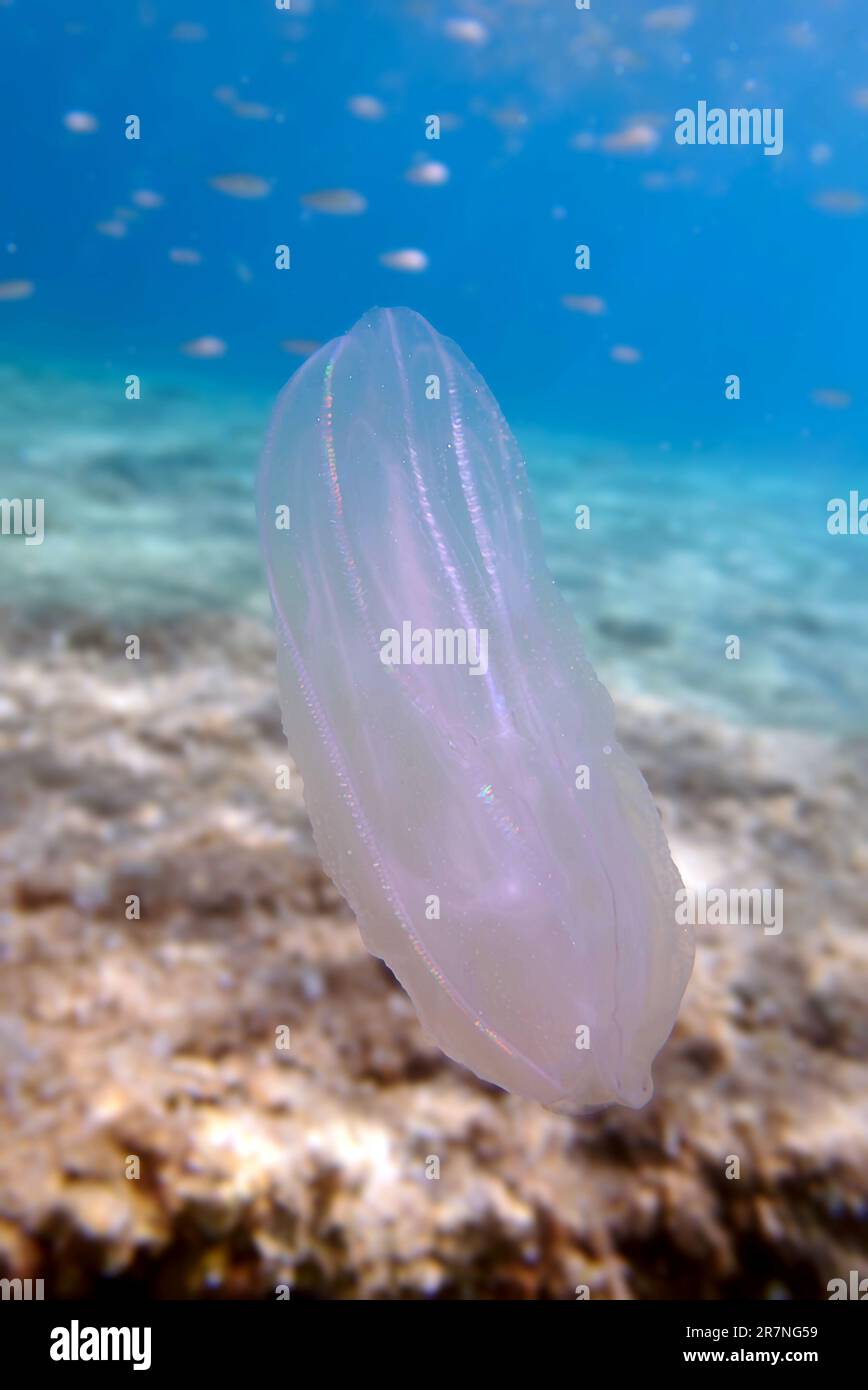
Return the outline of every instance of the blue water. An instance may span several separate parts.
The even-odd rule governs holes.
[[[3,548],[4,602],[45,605],[55,598],[100,613],[215,607],[265,611],[250,522],[250,478],[271,398],[300,359],[280,348],[286,339],[328,340],[374,304],[410,304],[457,341],[482,371],[524,444],[555,572],[574,606],[592,655],[615,688],[703,704],[749,722],[814,725],[834,733],[864,729],[868,676],[867,537],[829,537],[826,501],[867,485],[864,446],[868,416],[864,346],[868,291],[863,261],[868,211],[868,13],[862,0],[795,6],[783,0],[704,0],[677,6],[595,0],[587,13],[564,0],[458,5],[295,0],[288,15],[264,3],[0,4],[0,120],[4,150],[0,224],[0,493],[45,496],[52,527],[41,549]],[[782,108],[784,149],[675,144],[674,112],[697,104]],[[333,187],[358,191],[368,203],[362,215],[335,216],[303,206],[302,196]],[[268,196],[239,200],[208,183],[230,173],[267,180]],[[403,247],[425,252],[427,269],[410,274],[386,268],[378,257]],[[403,176],[419,158],[449,166],[444,186],[416,186]],[[226,344],[220,359],[191,359],[180,347],[208,335]],[[606,312],[591,315],[566,309],[563,296],[599,297]],[[346,104],[359,95],[378,99],[381,119],[359,119]],[[453,19],[476,20],[475,43],[448,36]],[[719,659],[727,634],[743,637],[741,663]],[[592,505],[592,530],[581,536],[571,522],[578,504]],[[127,374],[141,375],[142,400],[123,400]],[[3,283],[31,282],[29,297],[4,299]],[[173,264],[169,249],[196,250],[200,264]],[[96,128],[77,134],[63,119],[82,112]],[[429,114],[444,118],[439,142],[424,138]],[[291,270],[275,270],[275,246],[290,247]],[[590,246],[590,270],[574,268],[576,244]],[[740,375],[741,399],[724,398],[727,374]],[[617,149],[622,130],[638,132],[635,152]],[[124,138],[128,115],[140,117],[141,139]],[[136,204],[141,189],[160,195],[158,208]],[[616,346],[634,348],[637,362],[613,361]]]

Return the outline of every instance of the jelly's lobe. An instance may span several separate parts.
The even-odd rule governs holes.
[[[501,1087],[569,1112],[616,1101],[638,1107],[651,1096],[650,1064],[672,1029],[693,962],[691,931],[675,922],[675,894],[681,883],[646,783],[616,742],[611,701],[584,656],[576,626],[548,571],[520,451],[483,380],[459,349],[410,309],[375,310],[307,360],[281,394],[272,419],[258,480],[259,529],[277,628],[279,685],[286,737],[304,780],[306,802],[322,863],[354,909],[367,948],[385,960],[412,997],[423,1023],[446,1053]]]

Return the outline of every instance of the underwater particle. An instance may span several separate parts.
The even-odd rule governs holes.
[[[490,1082],[567,1114],[614,1102],[640,1108],[652,1097],[650,1066],[672,1030],[693,963],[692,928],[675,911],[680,884],[648,786],[616,741],[613,704],[586,661],[573,617],[549,573],[520,450],[485,382],[457,346],[410,309],[374,310],[301,366],[279,396],[256,483],[258,527],[278,634],[278,679],[284,724],[323,865],[353,908],[366,948],[385,960],[413,1000],[423,1025],[446,1053]],[[590,769],[590,783],[580,787],[574,778],[577,764]],[[424,387],[433,377],[443,383],[439,396],[427,398]],[[289,508],[292,533],[274,523]]]
[[[642,23],[645,29],[654,32],[681,33],[692,25],[695,15],[694,7],[690,5],[674,5],[659,8],[651,11],[644,15]]]
[[[591,132],[579,132],[572,136],[569,143],[571,147],[584,152],[594,148],[596,142],[595,137]]]
[[[868,111],[868,87],[860,87],[853,92],[852,97],[852,103],[858,110]]]
[[[848,408],[852,402],[852,397],[846,392],[833,388],[818,388],[811,391],[811,398],[814,403],[823,407],[838,410]]]
[[[445,21],[443,28],[447,38],[472,46],[480,46],[487,42],[489,35],[487,27],[478,19],[457,17]]]
[[[131,199],[138,207],[149,210],[158,208],[162,206],[165,200],[163,196],[153,190],[145,189],[142,189],[132,192]]]
[[[191,266],[200,264],[202,260],[201,254],[197,249],[179,247],[169,249],[168,257],[174,264]]]
[[[404,272],[415,273],[422,272],[428,267],[429,261],[428,256],[423,251],[413,248],[405,248],[399,250],[383,253],[379,257],[380,263],[388,268]]]
[[[127,222],[118,218],[107,219],[96,224],[96,229],[100,234],[111,238],[120,239],[126,236],[128,231],[128,227]]]
[[[591,316],[598,316],[605,313],[606,309],[605,301],[601,297],[594,295],[576,295],[568,294],[561,297],[561,304],[570,311],[582,313]]]
[[[322,344],[319,340],[299,339],[287,339],[281,341],[280,347],[289,354],[302,357],[306,357],[317,351]]]
[[[268,196],[271,192],[271,182],[259,176],[247,173],[232,173],[214,176],[208,180],[210,186],[217,191],[229,196],[247,200],[258,199]]]
[[[812,164],[821,166],[828,162],[832,155],[833,151],[830,145],[824,142],[816,142],[809,148],[809,158]]]
[[[450,173],[447,165],[439,161],[426,160],[412,165],[406,172],[404,176],[407,181],[415,185],[431,187],[444,185],[449,179]]]
[[[241,283],[247,284],[252,282],[253,278],[253,272],[245,262],[237,261],[235,264],[235,270],[237,277]]]
[[[375,97],[368,95],[358,95],[350,98],[347,103],[347,109],[359,119],[371,121],[378,121],[384,118],[386,109],[382,101]]]
[[[98,128],[98,120],[93,114],[78,110],[74,110],[64,114],[63,123],[67,130],[77,134],[94,133]]]
[[[844,216],[858,215],[865,209],[866,201],[863,196],[852,190],[831,190],[817,194],[812,200],[813,205],[821,211]]]
[[[314,191],[301,196],[300,201],[304,206],[329,215],[359,215],[367,210],[367,202],[363,195],[354,190],[346,188],[328,188]]]
[[[190,341],[181,346],[181,351],[191,357],[201,359],[212,359],[222,357],[227,350],[227,344],[221,339],[215,336],[206,335]]]
[[[613,346],[610,352],[611,359],[617,363],[630,365],[638,363],[641,359],[641,354],[639,350],[632,346],[622,344]]]
[[[35,284],[31,281],[23,279],[15,279],[11,280],[0,281],[0,302],[10,302],[19,301],[29,298],[35,291]]]
[[[660,140],[659,132],[649,123],[644,121],[636,121],[626,126],[620,131],[603,136],[600,142],[602,147],[607,153],[624,154],[645,154],[656,148]]]

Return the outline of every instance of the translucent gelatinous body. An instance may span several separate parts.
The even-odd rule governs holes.
[[[277,402],[261,466],[258,493],[260,530],[277,624],[279,682],[286,736],[304,779],[306,801],[322,862],[353,908],[368,949],[386,961],[412,997],[424,1025],[447,1054],[507,1089],[567,1112],[615,1101],[638,1107],[651,1095],[650,1064],[671,1030],[693,962],[690,930],[675,924],[675,894],[680,885],[648,787],[614,739],[612,703],[583,655],[576,626],[547,570],[519,449],[484,382],[459,349],[411,310],[372,310],[347,334],[314,353],[290,381]]]

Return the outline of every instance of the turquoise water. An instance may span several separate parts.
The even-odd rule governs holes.
[[[19,80],[0,85],[0,123],[6,134],[0,240],[0,497],[45,497],[48,533],[41,548],[0,536],[2,603],[55,624],[70,610],[123,626],[209,610],[267,614],[252,521],[252,475],[272,400],[298,360],[284,345],[341,334],[372,304],[410,304],[461,345],[488,381],[525,448],[554,572],[573,605],[590,654],[612,689],[692,703],[744,722],[864,732],[867,688],[866,537],[829,537],[826,503],[867,485],[864,343],[868,290],[863,264],[868,191],[868,18],[862,0],[814,5],[797,14],[788,0],[591,5],[505,0],[497,5],[293,0],[290,14],[268,4],[248,7],[92,0],[77,11],[0,2],[0,51]],[[781,110],[784,148],[679,146],[674,139],[675,111],[702,103]],[[396,269],[382,258],[411,250],[424,269]],[[142,400],[123,400],[128,374],[141,376]],[[573,526],[579,504],[591,506],[590,531]],[[740,661],[724,659],[725,639],[740,637]],[[740,399],[726,400],[724,381],[740,376]],[[576,246],[590,247],[590,269],[576,269]],[[206,341],[218,356],[191,357],[189,345]],[[290,269],[276,269],[276,249],[290,249]]]
[[[642,450],[519,424],[515,427],[526,457],[552,569],[575,613],[591,658],[616,695],[645,695],[706,709],[740,722],[813,727],[831,733],[864,733],[868,671],[868,613],[862,538],[827,534],[827,498],[846,492],[847,469],[757,465],[749,458],[681,456],[664,447]],[[9,494],[45,498],[45,543],[27,547],[20,536],[3,538],[3,601],[49,625],[83,612],[128,632],[205,612],[269,616],[253,529],[253,475],[271,403],[270,397],[197,390],[186,379],[159,384],[147,402],[126,402],[110,380],[7,369],[0,377],[0,459]],[[725,641],[734,634],[741,640],[740,660],[725,659]],[[575,528],[578,506],[590,508],[590,528]]]

